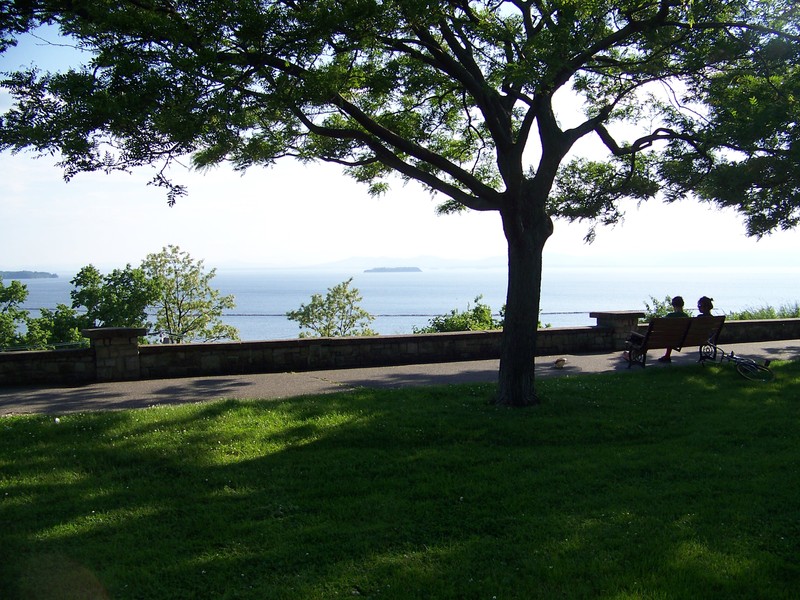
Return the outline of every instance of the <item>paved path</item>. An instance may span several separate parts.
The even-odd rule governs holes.
[[[34,386],[0,387],[0,416],[31,413],[58,414],[80,411],[141,408],[154,405],[199,402],[221,399],[275,399],[312,394],[321,394],[363,387],[388,388],[497,381],[498,360],[448,363],[269,374],[234,375],[87,384],[79,386]],[[639,367],[628,368],[619,351],[611,354],[563,355],[567,362],[562,370],[553,365],[557,357],[539,357],[536,362],[537,377],[560,376],[616,371],[637,372]],[[800,339],[728,345],[723,348],[756,359],[787,360],[800,359]],[[652,351],[648,368],[670,368],[696,362],[697,352],[673,353],[672,365],[659,364],[654,361],[660,354]]]

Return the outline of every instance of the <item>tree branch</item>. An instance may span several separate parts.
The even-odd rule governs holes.
[[[386,146],[383,142],[387,142],[400,150],[406,151],[380,135],[372,135],[356,129],[337,129],[325,127],[317,124],[295,106],[295,114],[311,132],[321,136],[339,139],[350,139],[355,140],[366,146],[375,154],[376,160],[412,179],[416,179],[429,187],[450,197],[469,208],[479,211],[497,210],[499,204],[500,194],[471,175],[440,156],[407,141],[403,146],[412,146],[428,158],[423,158],[411,152],[406,153],[443,171],[472,190],[474,195],[470,195],[455,185],[445,182],[435,175],[410,164]],[[341,106],[347,106],[357,114],[362,111],[340,98]],[[382,129],[379,125],[364,115],[365,122],[377,129]],[[397,139],[396,135],[384,129],[388,138]],[[345,113],[355,118],[349,110],[343,109]],[[335,162],[326,157],[327,162]]]
[[[625,26],[602,39],[571,58],[567,63],[567,67],[557,73],[554,82],[554,89],[561,87],[584,65],[588,63],[593,56],[612,47],[636,33],[643,31],[649,27],[653,27],[657,25],[664,25],[669,12],[669,8],[675,4],[675,0],[662,0],[659,10],[653,17],[647,20],[639,21],[630,20]]]
[[[699,140],[689,135],[678,132],[669,128],[658,128],[648,135],[639,138],[627,146],[623,147],[619,145],[604,125],[598,122],[593,128],[606,146],[616,156],[621,156],[632,155],[652,146],[656,141],[680,140],[689,144],[703,155],[707,154],[701,149]]]
[[[708,29],[712,30],[719,29],[739,29],[752,31],[777,37],[789,40],[795,43],[800,43],[800,35],[793,35],[787,32],[757,24],[738,21],[724,21],[704,23],[685,23],[678,21],[665,21],[664,25],[674,27],[678,29],[697,30],[701,30]]]
[[[469,51],[460,45],[454,33],[443,23],[439,23],[439,30],[458,59],[455,59],[442,49],[432,35],[423,28],[414,27],[414,32],[435,60],[425,59],[427,63],[458,81],[469,91],[483,115],[488,128],[492,132],[492,136],[499,148],[510,148],[512,144],[510,124],[499,119],[501,115],[506,114],[506,110],[498,96],[489,93],[490,87],[486,84],[483,74]]]

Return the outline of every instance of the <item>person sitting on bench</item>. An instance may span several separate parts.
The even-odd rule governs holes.
[[[698,301],[697,306],[700,313],[698,317],[708,316],[712,316],[711,311],[713,308],[713,299],[706,296],[702,296]]]
[[[680,296],[676,296],[670,301],[674,311],[666,315],[666,318],[689,318],[688,314],[684,312],[684,299]],[[658,359],[658,362],[671,362],[671,356],[672,348],[667,348],[664,355]]]

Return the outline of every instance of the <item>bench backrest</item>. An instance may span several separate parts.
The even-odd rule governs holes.
[[[692,318],[654,318],[650,323],[647,331],[645,335],[644,345],[648,348],[680,348],[688,330],[691,324]]]
[[[691,318],[691,324],[684,340],[682,346],[700,346],[710,341],[715,344],[725,320],[725,316],[708,316],[706,317],[697,317]]]

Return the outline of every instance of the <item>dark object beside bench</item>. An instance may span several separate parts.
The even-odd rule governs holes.
[[[725,316],[709,316],[707,317],[681,318],[655,318],[649,323],[647,331],[643,334],[634,331],[626,342],[626,351],[625,356],[630,366],[635,363],[645,367],[647,350],[672,348],[679,351],[684,347],[698,346],[700,354],[700,361],[714,359],[716,355],[716,347],[717,339],[724,323]]]

